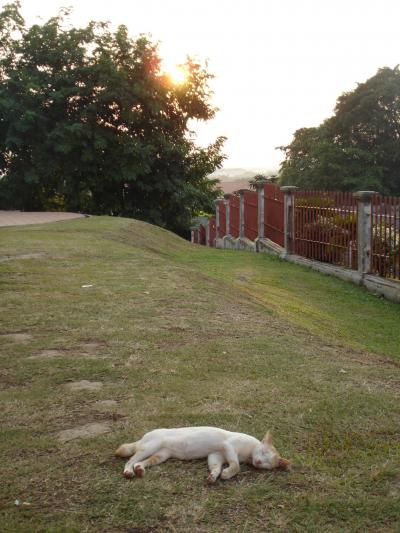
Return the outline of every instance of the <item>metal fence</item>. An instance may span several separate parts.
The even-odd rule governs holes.
[[[257,240],[259,224],[264,224],[264,237],[283,247],[285,246],[285,231],[287,235],[289,253],[294,253],[307,258],[350,268],[355,270],[364,268],[364,261],[358,265],[359,255],[357,234],[360,217],[358,211],[359,200],[352,193],[332,191],[296,190],[291,193],[292,202],[287,203],[286,219],[289,227],[285,228],[285,196],[278,186],[268,183],[263,185],[263,196],[253,191],[240,191],[241,200],[237,194],[230,195],[228,200],[217,202],[219,229],[214,218],[209,220],[207,233],[203,225],[193,232],[193,242],[215,246],[217,236],[222,239],[227,233],[227,207],[229,203],[229,234],[236,239],[242,234],[251,241]],[[368,248],[367,271],[390,279],[400,280],[400,197],[387,197],[374,194],[370,202],[370,225],[367,230],[363,230],[363,244],[360,236],[360,246],[364,247],[364,239]],[[264,197],[264,216],[260,210],[259,200]],[[240,211],[242,201],[242,220]]]
[[[371,267],[373,272],[387,278],[400,280],[400,197],[385,197],[376,195],[372,197],[371,210],[371,216],[372,220],[371,229],[371,243],[372,263]]]
[[[299,191],[294,194],[293,216],[294,252],[299,255],[312,259],[357,269],[357,201],[351,193],[328,191]]]

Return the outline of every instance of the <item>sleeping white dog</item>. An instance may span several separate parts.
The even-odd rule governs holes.
[[[248,463],[259,469],[269,469],[280,468],[286,470],[291,469],[291,464],[288,460],[281,458],[272,443],[271,435],[269,431],[261,441],[247,434],[232,432],[213,427],[185,427],[187,428],[157,429],[147,433],[138,441],[121,445],[116,452],[117,457],[131,457],[125,466],[123,475],[127,478],[142,477],[147,467],[159,464],[170,458],[185,460],[197,459],[207,457],[209,470],[208,482],[213,483],[220,477],[225,480],[232,478],[240,471],[240,463]]]

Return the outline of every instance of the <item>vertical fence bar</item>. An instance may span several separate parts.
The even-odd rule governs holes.
[[[380,254],[380,234],[379,221],[380,219],[378,209],[379,209],[378,204],[379,206],[378,201],[379,197],[375,195],[374,199],[375,205],[375,225],[373,237],[374,238],[373,243],[375,254],[375,264],[376,272],[379,272]]]
[[[337,193],[333,191],[330,191],[331,200],[332,206],[330,207],[331,229],[332,237],[331,239],[330,252],[332,256],[332,260],[336,265],[338,262],[338,244],[337,239],[339,234],[340,228],[340,219],[337,223],[337,212],[338,214],[337,207],[339,198]]]
[[[318,246],[318,250],[317,259],[321,261],[323,260],[323,241],[324,243],[323,234],[323,225],[322,221],[324,220],[324,211],[323,200],[321,196],[317,201],[316,220],[317,236]]]
[[[377,239],[378,223],[377,204],[377,200],[378,196],[376,195],[372,197],[372,244],[373,264],[372,264],[374,273],[378,271],[377,250]]]
[[[239,197],[239,230],[238,237],[240,238],[244,238],[245,236],[245,195],[244,197],[245,191],[246,190],[242,189],[238,191],[237,192],[237,193]]]
[[[328,223],[328,241],[325,245],[326,250],[324,255],[327,257],[328,262],[334,262],[334,253],[332,247],[332,240],[334,240],[334,236],[333,223],[332,216],[334,212],[332,199],[331,191],[327,191],[325,200],[327,205],[326,211]]]
[[[309,191],[308,196],[306,210],[307,208],[307,222],[306,229],[307,227],[306,236],[309,250],[308,251],[308,257],[312,257],[313,250],[312,237],[312,233],[311,229],[312,225],[312,220],[313,198],[313,191]]]
[[[317,253],[317,258],[321,257],[322,259],[325,255],[326,253],[325,251],[325,247],[328,251],[328,253],[330,253],[329,244],[328,245],[327,249],[325,244],[322,244],[319,238],[319,233],[317,239],[317,243],[318,241],[316,255]],[[326,203],[325,196],[324,194],[319,191],[315,191],[315,205],[319,204],[317,203],[322,204]],[[325,213],[327,214],[330,212],[325,209]],[[329,240],[328,238],[328,244]]]
[[[303,252],[306,257],[309,257],[309,250],[308,229],[309,207],[309,191],[304,191],[303,202],[303,213],[302,220],[303,218],[302,228],[302,244],[304,252]]]
[[[344,213],[346,224],[345,231],[343,237],[344,257],[345,265],[353,268],[352,245],[352,237],[351,233],[353,224],[353,213],[351,204],[349,196],[347,192],[344,195]]]
[[[381,197],[381,219],[382,233],[381,237],[382,249],[382,269],[383,275],[385,278],[387,273],[386,270],[386,239],[385,239],[387,232],[386,228],[387,228],[386,210],[385,199]]]
[[[385,278],[387,275],[387,259],[386,261],[387,253],[387,220],[387,216],[386,203],[385,198],[381,198],[381,204],[383,213],[383,217],[381,215],[381,221],[383,219],[383,238],[381,239],[383,244],[383,274]]]
[[[399,228],[397,224],[397,216],[400,202],[400,198],[395,198],[394,201],[394,250],[395,248],[394,257],[394,277],[400,279],[400,274],[399,253],[400,244],[399,241]]]
[[[386,239],[388,240],[389,246],[388,255],[389,255],[388,259],[389,269],[389,277],[393,277],[392,253],[392,236],[393,234],[392,229],[393,231],[392,224],[392,197],[388,197],[387,199],[387,203],[389,220],[389,233],[388,237],[386,234]]]
[[[346,239],[347,235],[347,231],[348,223],[345,209],[346,203],[346,193],[343,193],[342,196],[341,207],[341,211],[340,211],[343,222],[343,228],[340,237],[341,254],[342,264],[346,266],[348,264],[347,255]]]

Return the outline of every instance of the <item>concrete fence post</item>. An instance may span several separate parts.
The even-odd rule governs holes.
[[[233,195],[229,193],[224,195],[225,202],[226,208],[226,236],[230,236],[230,199],[232,196]]]
[[[216,228],[216,237],[214,238],[219,239],[220,237],[220,213],[219,208],[220,204],[223,200],[223,198],[217,198],[214,202],[215,206],[215,210]]]
[[[194,237],[194,229],[191,229],[191,243],[194,243],[195,242]]]
[[[362,277],[371,272],[372,252],[371,253],[372,244],[371,240],[372,234],[372,205],[371,200],[373,195],[378,194],[374,191],[359,191],[354,194],[354,196],[358,201],[357,239],[358,257],[358,272]]]
[[[265,214],[264,209],[265,202],[264,204],[264,186],[267,180],[259,181],[254,184],[257,190],[258,200],[258,234],[257,238],[262,240],[265,236],[264,223]]]
[[[239,202],[240,200],[239,207],[239,238],[245,238],[245,212],[244,193],[248,190],[244,189],[241,189],[236,192],[239,196]]]
[[[289,255],[294,253],[294,211],[293,207],[294,203],[294,192],[300,188],[293,186],[283,186],[279,188],[284,194],[284,250],[285,248],[284,256]]]
[[[210,247],[210,221],[208,221],[204,223],[205,228],[206,242],[206,246]]]

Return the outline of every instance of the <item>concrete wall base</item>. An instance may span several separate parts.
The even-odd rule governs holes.
[[[400,304],[400,282],[386,279],[375,275],[368,274],[364,275],[363,284],[368,290],[377,295],[383,296],[387,299]]]
[[[242,250],[246,250],[256,252],[256,243],[247,238],[237,238],[235,245],[236,243],[236,249]]]
[[[283,247],[280,246],[269,239],[265,238],[258,238],[255,240],[256,248],[257,252],[264,253],[271,253],[280,257],[283,257],[285,252]]]
[[[346,268],[305,258],[294,254],[287,254],[286,256],[282,256],[282,258],[293,263],[311,268],[325,274],[332,275],[346,281],[350,281],[358,285],[362,285],[362,277],[357,271]]]
[[[250,240],[246,238],[235,238],[231,236],[226,236],[216,241],[216,248],[232,249],[239,250],[256,251],[256,246],[255,242]]]
[[[224,248],[227,249],[236,249],[236,239],[231,236],[228,235],[223,238],[224,244]]]

